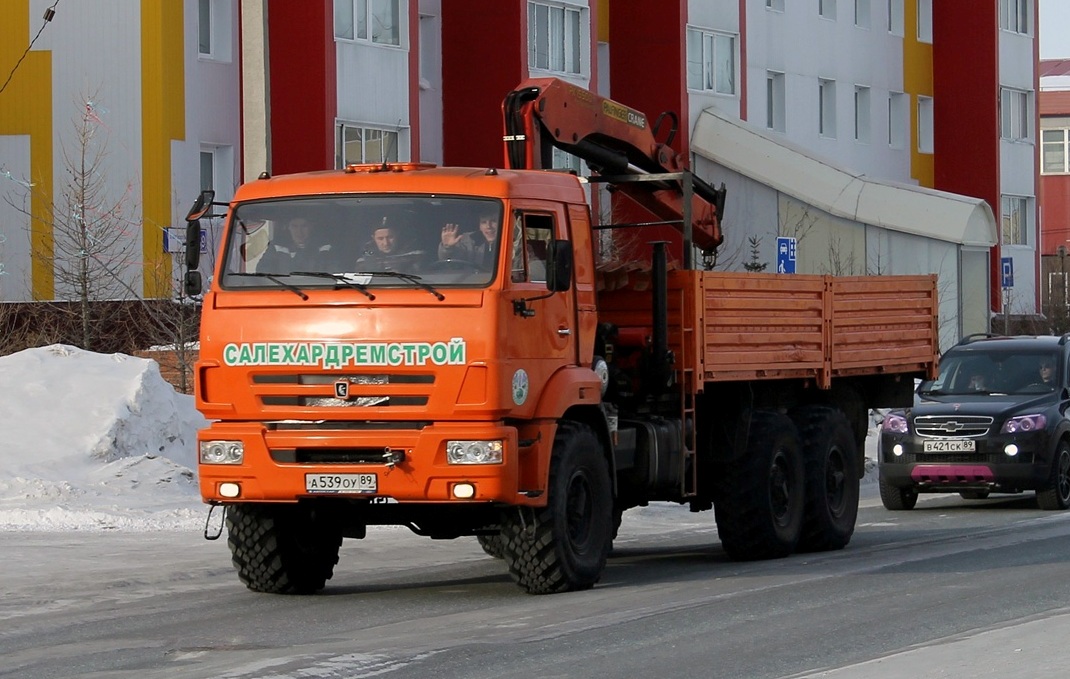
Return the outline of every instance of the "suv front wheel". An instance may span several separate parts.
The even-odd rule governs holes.
[[[1036,491],[1038,506],[1044,510],[1064,510],[1070,507],[1070,444],[1063,440],[1057,445],[1053,458],[1049,479],[1045,486]]]
[[[914,508],[918,499],[918,494],[913,487],[902,488],[895,486],[888,482],[883,478],[879,478],[879,485],[880,495],[884,507],[889,510],[910,510]]]

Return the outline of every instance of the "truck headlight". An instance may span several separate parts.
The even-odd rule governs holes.
[[[199,459],[201,464],[242,464],[244,456],[244,446],[242,441],[214,440],[216,441],[202,441],[199,445]]]
[[[449,464],[502,464],[504,444],[501,440],[482,441],[478,440],[448,440],[446,444],[447,450],[447,460]]]

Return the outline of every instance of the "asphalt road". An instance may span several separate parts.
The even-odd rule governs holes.
[[[1058,677],[1070,661],[1070,514],[1038,511],[1030,495],[966,502],[955,496],[924,496],[914,512],[886,512],[867,484],[854,539],[845,550],[764,562],[729,562],[717,543],[712,512],[690,514],[686,508],[662,505],[627,514],[603,581],[591,591],[551,596],[528,596],[512,584],[501,561],[485,556],[473,539],[437,543],[400,529],[374,529],[365,541],[346,541],[335,576],[323,593],[309,598],[248,593],[232,570],[224,541],[208,542],[198,533],[0,533],[4,577],[0,586],[0,676],[24,679],[71,677],[164,677],[237,679],[386,677],[392,679],[534,677],[737,677],[751,679],[794,677],[1027,677]]]

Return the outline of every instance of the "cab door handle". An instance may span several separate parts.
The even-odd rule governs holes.
[[[556,333],[560,336],[567,336],[571,335],[571,329],[567,327],[559,327]]]

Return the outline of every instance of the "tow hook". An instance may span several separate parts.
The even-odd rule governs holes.
[[[204,530],[204,537],[208,540],[216,540],[220,538],[225,524],[225,518],[227,509],[225,505],[217,502],[211,502]],[[210,533],[210,525],[212,521],[212,515],[217,507],[222,507],[218,527],[214,533]]]

